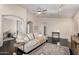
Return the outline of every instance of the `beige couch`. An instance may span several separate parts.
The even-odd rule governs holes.
[[[46,37],[41,34],[36,33],[32,34],[34,33],[28,33],[30,34],[22,35],[23,34],[19,35],[18,36],[16,40],[16,42],[25,42],[24,46],[19,46],[18,48],[27,53],[32,50],[46,41]]]

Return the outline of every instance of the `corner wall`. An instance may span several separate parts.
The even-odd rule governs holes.
[[[24,19],[24,20],[26,23],[26,10],[22,9],[24,8],[19,7],[16,5],[8,5],[4,4],[6,5],[0,5],[0,45],[1,47],[3,42],[3,38],[2,25],[2,15],[15,15],[20,17]],[[25,26],[25,22],[24,24]],[[25,29],[24,30],[25,32]]]
[[[24,23],[23,24],[23,32],[26,33],[26,24],[28,20],[29,20],[33,21],[34,25],[35,26],[36,26],[36,22],[37,18],[31,14],[29,13],[31,12],[27,12],[27,10],[17,5],[9,4],[10,5],[6,4],[2,4],[4,5],[0,5],[0,48],[2,46],[3,42],[3,38],[2,25],[2,15],[15,15],[19,17],[23,18]],[[29,15],[28,16],[28,14],[29,14]],[[28,17],[28,18],[27,19],[27,17]],[[35,29],[35,28],[34,27],[34,29]]]
[[[39,21],[38,17],[28,11],[28,8],[27,11],[27,21],[31,21],[33,24],[33,32],[37,32],[38,30],[38,24],[37,26],[38,22],[38,19]]]
[[[75,34],[74,33],[74,28],[72,19],[68,18],[40,18],[39,22],[38,20],[39,24],[39,31],[42,31],[43,34],[43,25],[45,24],[46,25],[47,35],[48,36],[52,37],[50,36],[52,36],[52,32],[54,32],[59,31],[60,33],[61,38],[65,38],[69,40],[67,41],[71,41],[71,35]]]
[[[75,34],[76,36],[78,32],[79,34],[79,10],[76,15],[75,15],[73,19],[74,23],[74,26]]]

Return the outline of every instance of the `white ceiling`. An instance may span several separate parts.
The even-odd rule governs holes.
[[[79,4],[62,4],[64,5],[60,4],[22,4],[19,6],[26,8],[27,9],[32,13],[37,16],[42,17],[67,17],[72,18],[75,14],[75,12],[76,14],[79,9]],[[36,10],[40,7],[42,9],[47,9],[47,10],[46,14],[45,14],[37,15],[39,14],[35,13],[37,12],[32,10]]]

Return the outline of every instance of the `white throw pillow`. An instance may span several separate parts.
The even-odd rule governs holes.
[[[24,39],[27,43],[28,42],[31,40],[26,36],[25,35]]]
[[[35,38],[36,38],[40,35],[38,33],[34,33]]]
[[[33,40],[34,38],[34,37],[32,33],[31,33],[27,34],[27,35],[30,40]]]

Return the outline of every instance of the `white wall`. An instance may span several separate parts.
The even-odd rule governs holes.
[[[17,24],[16,20],[8,19],[3,19],[2,22],[2,27],[3,33],[8,32],[12,33],[16,33],[17,31]]]
[[[25,9],[20,7],[16,5],[0,5],[0,13],[1,17],[3,15],[13,15],[23,18],[23,21],[26,22],[26,18],[27,14],[26,16],[26,10]],[[26,31],[24,26],[24,33]],[[24,25],[26,24],[25,22]]]
[[[47,28],[47,36],[52,36],[52,32],[59,31],[60,31],[61,37],[62,38],[68,38],[70,42],[70,38],[72,34],[73,36],[74,32],[74,28],[72,19],[68,18],[40,18],[39,22],[38,20],[39,24],[38,22],[39,30],[39,31],[43,31],[43,26],[41,26],[45,24]]]
[[[1,28],[0,26],[0,46],[2,46],[3,38],[2,40],[3,37],[3,35],[2,32],[3,34],[2,29],[2,15],[15,15],[20,17],[24,19],[25,22],[26,20],[26,10],[25,10],[22,8],[15,5],[0,5],[0,22],[1,20],[0,24]],[[24,22],[24,24],[25,24],[25,23]],[[25,29],[24,30],[25,32]]]
[[[78,32],[79,34],[79,10],[73,19],[74,23],[75,34],[77,35]]]
[[[38,22],[38,19],[39,21],[38,17],[28,11],[28,8],[27,11],[27,21],[32,21],[33,25],[33,32],[37,32],[38,28],[38,24],[37,26]]]
[[[1,14],[0,17],[0,48],[2,46],[3,42],[3,33],[1,27],[2,29],[2,25]]]
[[[8,5],[4,4],[6,5],[0,5],[0,45],[1,47],[3,42],[3,38],[2,25],[2,15],[14,15],[22,18],[24,22],[23,25],[23,32],[26,33],[26,24],[28,20],[29,19],[29,20],[33,20],[33,21],[34,25],[34,27],[36,22],[34,20],[36,20],[36,18],[28,12],[26,11],[27,10],[17,5]],[[27,15],[30,14],[29,17],[28,19],[28,16]]]

